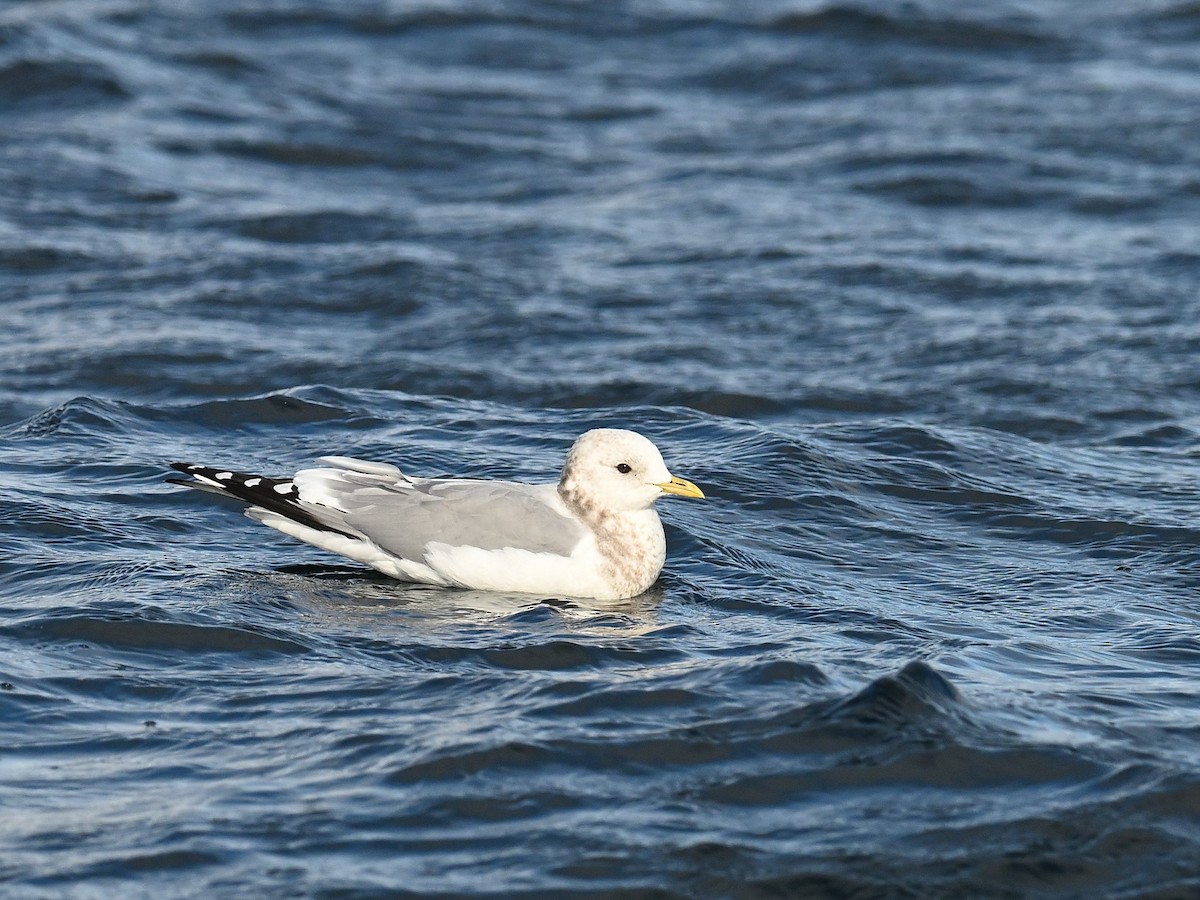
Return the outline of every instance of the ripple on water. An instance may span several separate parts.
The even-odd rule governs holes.
[[[4,626],[0,633],[13,639],[89,646],[97,645],[116,652],[159,654],[166,652],[231,654],[251,656],[257,654],[302,654],[310,652],[309,648],[293,639],[270,634],[255,627],[234,627],[226,625],[161,621],[133,615],[102,617],[94,615],[60,615],[28,619],[17,625]]]
[[[5,783],[0,879],[14,895],[378,896],[382,895],[1192,898],[1200,895],[1195,664],[1197,400],[1195,54],[1197,4],[1021,3],[613,4],[212,0],[208,3],[8,3],[0,21],[0,742]],[[165,462],[185,458],[287,473],[329,452],[392,461],[415,474],[552,479],[572,438],[599,424],[635,427],[657,439],[672,470],[705,487],[706,504],[662,503],[671,555],[663,578],[643,599],[617,605],[406,586],[291,541],[163,481]]]

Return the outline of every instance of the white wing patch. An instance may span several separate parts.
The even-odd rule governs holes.
[[[354,490],[366,487],[383,488],[402,492],[413,484],[392,466],[396,474],[370,473],[356,470],[318,469],[308,469],[297,472],[293,479],[301,502],[317,505],[344,513],[351,511],[346,501],[354,497]],[[326,459],[348,459],[335,457]]]
[[[390,480],[409,482],[408,478],[402,473],[400,469],[392,464],[362,460],[354,458],[339,456],[323,456],[318,459],[336,468],[358,473],[379,476]]]

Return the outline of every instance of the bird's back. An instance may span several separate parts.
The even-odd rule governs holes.
[[[316,518],[334,527],[351,528],[388,552],[409,560],[422,560],[430,542],[452,546],[471,546],[483,550],[516,549],[567,556],[588,533],[579,521],[569,515],[558,498],[556,485],[461,479],[421,479],[393,478],[323,468],[299,471],[294,478],[301,506]]]

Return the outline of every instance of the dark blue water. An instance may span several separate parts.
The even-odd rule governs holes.
[[[1200,896],[1200,113],[1200,6],[1181,0],[930,2],[337,2],[330,0],[8,2],[0,12],[0,891],[6,897],[550,896],[881,898],[1191,898]],[[618,605],[405,586],[265,530],[209,498],[163,484],[167,461],[185,458],[284,475],[325,452],[384,459],[415,473],[551,479],[571,439],[590,426],[634,427],[658,442],[671,468],[705,488],[706,503],[661,503],[671,550],[662,580],[646,595]]]

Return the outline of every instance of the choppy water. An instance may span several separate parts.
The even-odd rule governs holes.
[[[5,897],[557,896],[1192,898],[1200,895],[1200,524],[1195,497],[1200,444],[1200,9],[1193,2],[624,2],[112,2],[7,3],[0,15],[0,886]],[[414,472],[547,479],[574,435],[593,425],[635,426],[660,444],[672,469],[705,487],[706,504],[662,503],[671,550],[666,573],[649,595],[600,609],[560,598],[500,596],[401,585],[275,535],[207,498],[162,484],[166,462],[183,457],[284,474],[330,451],[393,461]]]

